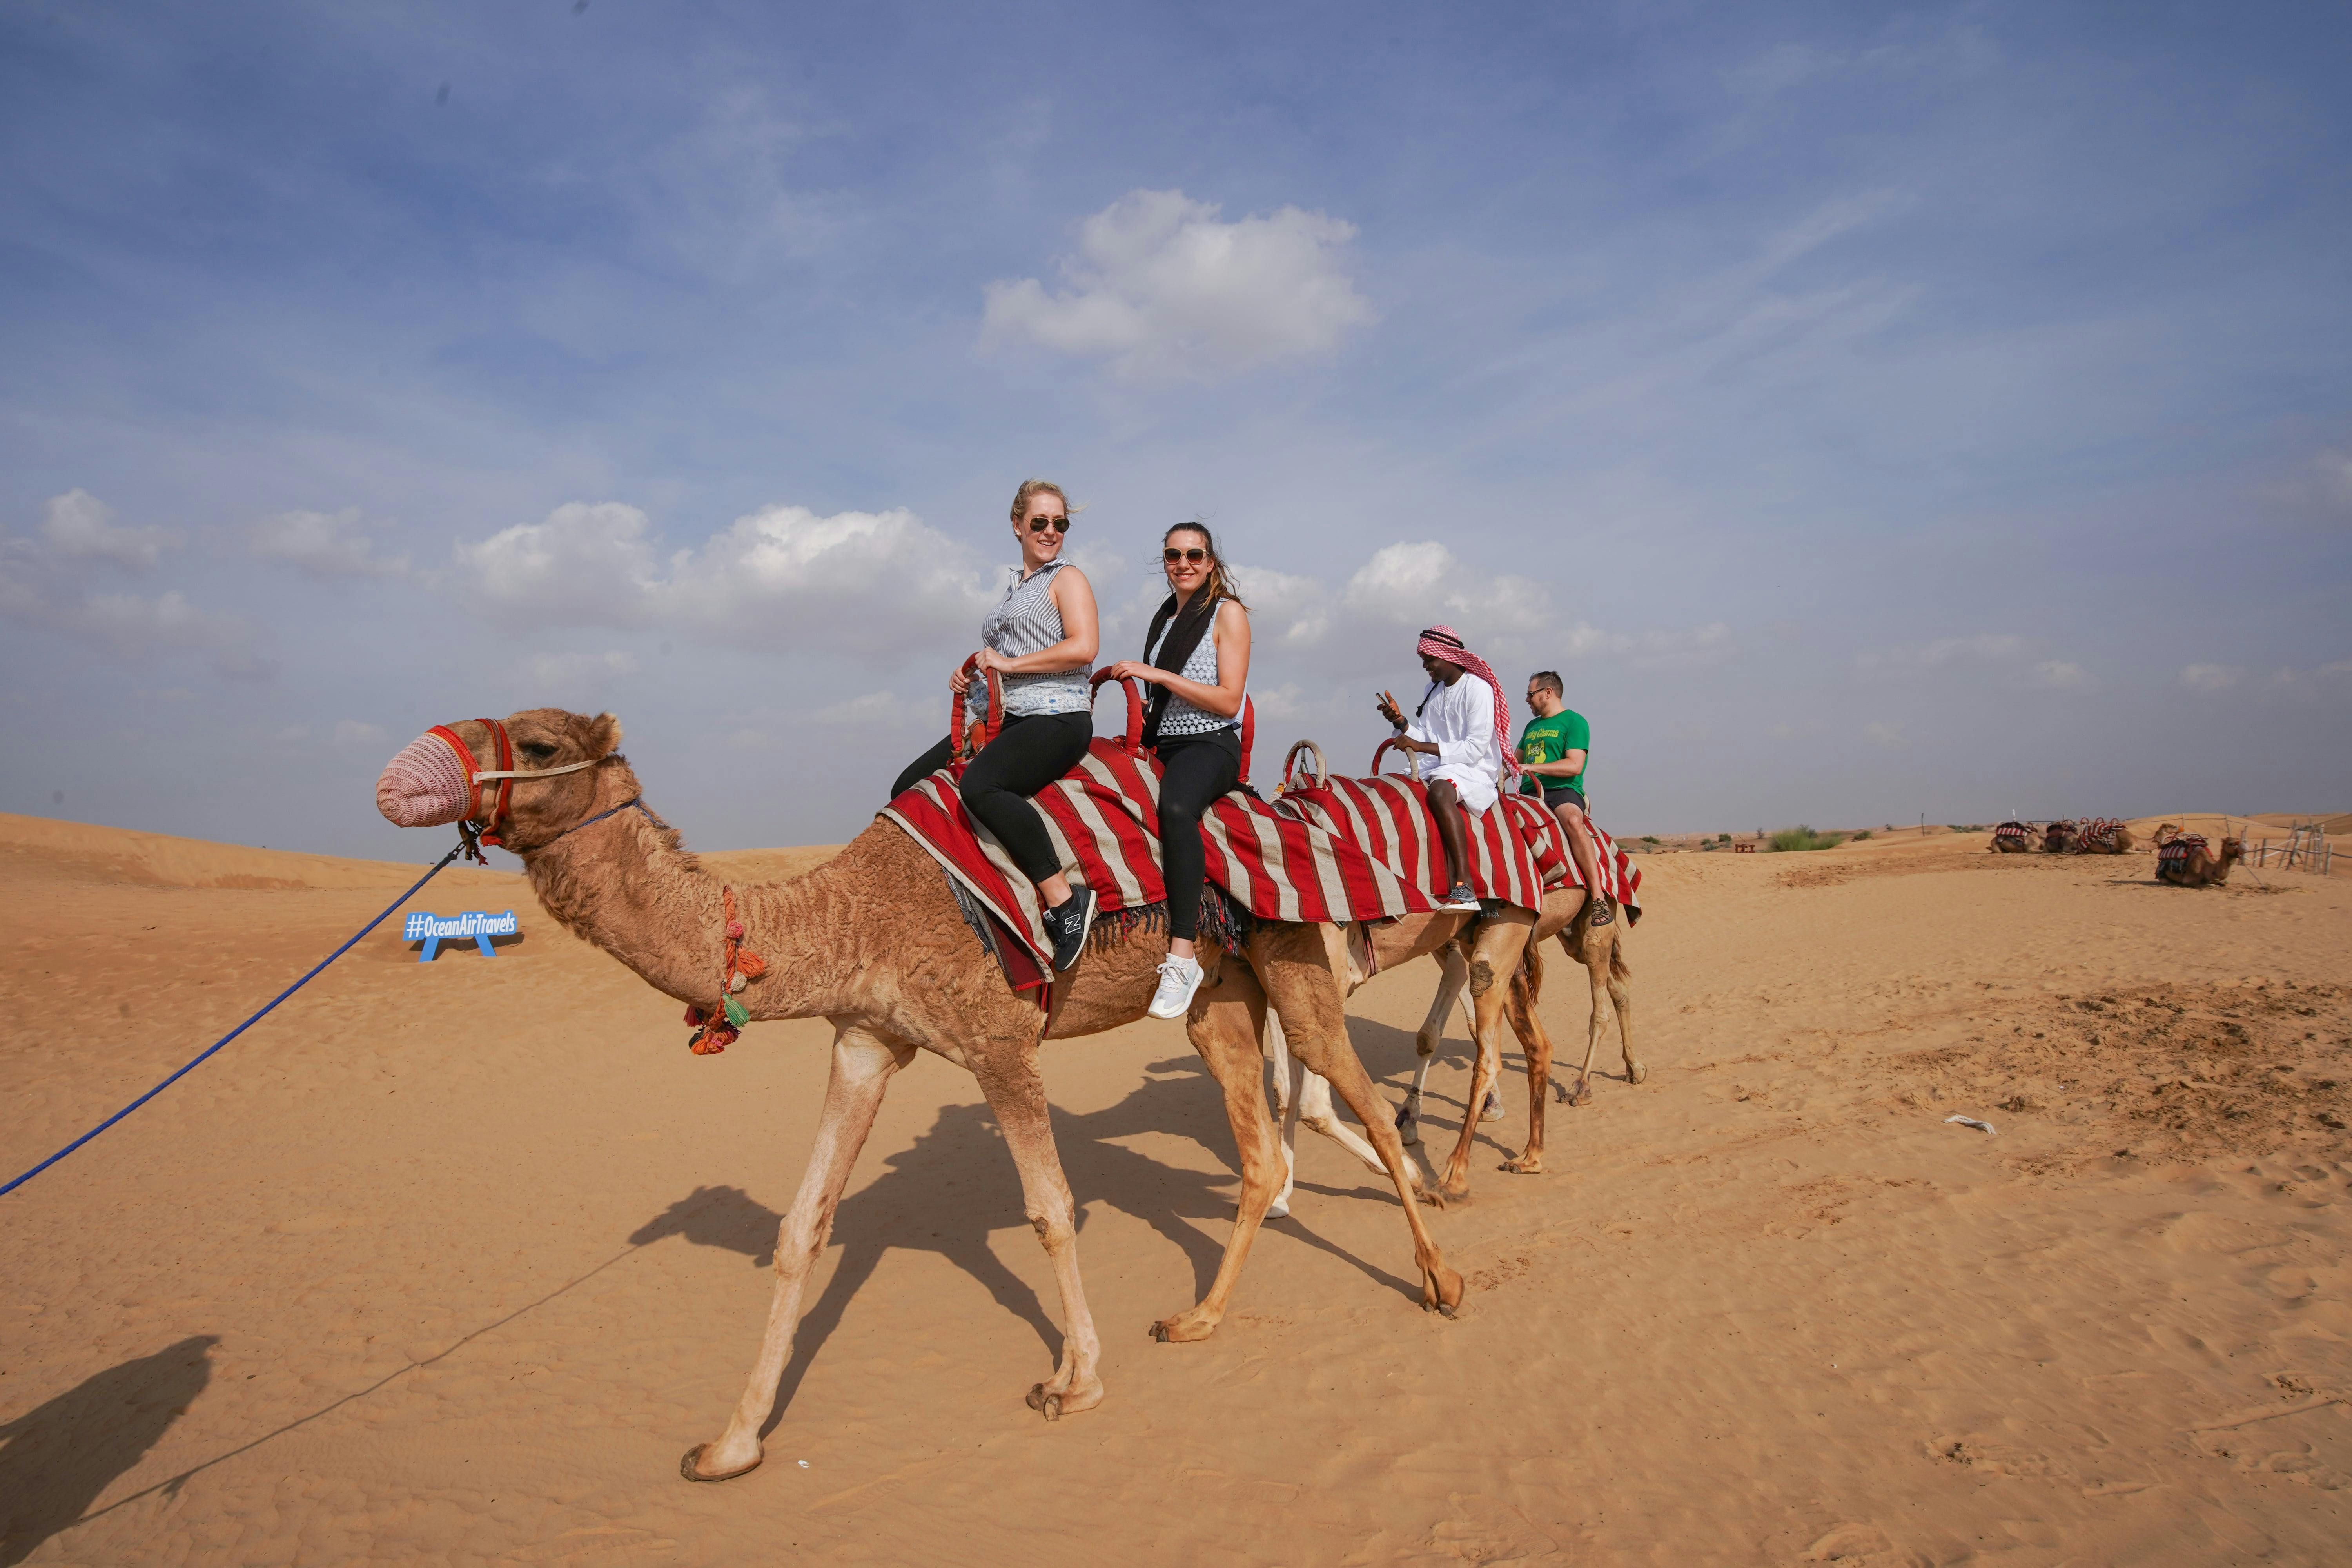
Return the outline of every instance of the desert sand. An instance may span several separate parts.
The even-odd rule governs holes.
[[[2289,872],[2196,893],[2153,884],[2150,859],[1990,856],[1983,835],[1941,835],[1801,855],[1645,857],[1647,916],[1629,942],[1646,1085],[1604,1077],[1591,1107],[1552,1109],[1550,1175],[1497,1173],[1526,1123],[1522,1078],[1483,1134],[1473,1199],[1432,1221],[1474,1289],[1459,1321],[1422,1314],[1392,1199],[1335,1146],[1306,1138],[1295,1215],[1268,1225],[1226,1325],[1201,1345],[1152,1344],[1145,1325],[1192,1300],[1213,1269],[1236,1184],[1217,1100],[1173,1022],[1049,1047],[1046,1061],[1110,1393],[1101,1409],[1047,1426],[1022,1402],[1057,1347],[1050,1276],[971,1079],[928,1058],[899,1077],[843,1206],[761,1470],[721,1487],[682,1482],[679,1452],[717,1434],[747,1370],[769,1298],[768,1246],[806,1157],[826,1067],[823,1024],[759,1024],[722,1057],[691,1057],[676,1005],[550,923],[512,873],[447,872],[415,908],[519,910],[524,936],[489,959],[457,942],[423,966],[391,921],[279,1012],[121,1126],[0,1203],[0,1563],[2340,1563],[2352,1553],[2352,886]],[[0,817],[0,1173],[14,1173],[145,1088],[312,963],[421,870]],[[1358,1049],[1395,1097],[1434,968],[1383,974],[1351,1004]],[[1428,1104],[1432,1145],[1450,1144],[1467,1080],[1458,1017]],[[1555,956],[1542,1011],[1563,1049],[1582,1044],[1582,975]],[[717,856],[737,876],[803,871],[822,849]]]

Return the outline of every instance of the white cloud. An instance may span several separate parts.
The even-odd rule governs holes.
[[[2066,660],[2045,660],[2033,665],[2032,677],[2037,684],[2059,689],[2088,690],[2097,684],[2080,665]]]
[[[2237,684],[2245,674],[2242,668],[2217,664],[2199,663],[2186,666],[2180,673],[2180,683],[2190,690],[2210,693],[2226,689]]]
[[[741,518],[701,544],[659,562],[646,513],[626,504],[572,502],[558,508],[541,523],[519,525],[457,550],[471,595],[492,608],[512,611],[537,625],[671,626],[730,642],[862,653],[895,651],[935,637],[940,626],[974,627],[993,599],[989,575],[970,552],[904,510],[820,515],[804,507],[772,505]]]
[[[103,559],[132,570],[152,570],[171,538],[164,531],[153,528],[127,528],[115,525],[113,510],[79,488],[47,501],[41,536],[57,557],[70,559]]]
[[[407,557],[388,558],[373,554],[373,542],[362,523],[359,510],[353,507],[332,514],[300,510],[283,512],[251,525],[246,531],[247,544],[254,555],[291,564],[313,577],[370,576],[396,577],[407,572]]]
[[[988,284],[982,340],[984,346],[1025,341],[1072,356],[1108,359],[1115,374],[1127,379],[1213,378],[1259,364],[1328,352],[1374,313],[1346,272],[1346,248],[1358,231],[1340,219],[1287,205],[1271,214],[1223,222],[1219,205],[1189,199],[1181,191],[1135,190],[1084,221],[1078,256],[1059,265],[1066,289],[1051,293],[1034,278]]]
[[[490,604],[570,624],[589,621],[627,625],[644,619],[659,580],[645,512],[619,502],[588,503],[574,501],[557,507],[541,523],[515,525],[475,544],[460,544],[457,552],[473,595]]]

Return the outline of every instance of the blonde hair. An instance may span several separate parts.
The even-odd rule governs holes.
[[[1163,550],[1177,532],[1190,532],[1200,534],[1213,564],[1203,589],[1212,604],[1219,598],[1229,599],[1244,608],[1247,608],[1235,588],[1212,533],[1205,523],[1196,520],[1174,524],[1163,533]]]
[[[1010,509],[1010,520],[1016,524],[1023,521],[1029,501],[1039,493],[1051,493],[1063,501],[1067,515],[1074,517],[1081,509],[1072,504],[1066,493],[1056,482],[1042,479],[1033,478],[1023,481],[1017,489]]]

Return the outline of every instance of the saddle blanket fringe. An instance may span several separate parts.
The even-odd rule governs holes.
[[[1334,789],[1291,794],[1271,803],[1238,790],[1218,800],[1202,819],[1206,870],[1238,920],[1349,923],[1431,911],[1442,896],[1443,861],[1422,784],[1400,779],[1333,781]],[[1146,911],[1167,901],[1159,853],[1158,763],[1098,737],[1076,768],[1034,796],[1066,874],[1094,890],[1101,914],[1119,914],[1122,926],[1152,919]],[[1048,953],[1036,889],[995,840],[972,823],[957,793],[954,770],[940,770],[892,801],[881,813],[910,834],[955,881],[1041,962]],[[1558,821],[1538,803],[1509,796],[1473,822],[1473,887],[1480,896],[1536,909],[1545,888],[1580,881]],[[1637,911],[1640,872],[1596,829],[1618,901]],[[1239,937],[1204,925],[1203,937],[1229,944]]]

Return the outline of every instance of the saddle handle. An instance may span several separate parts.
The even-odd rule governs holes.
[[[1311,760],[1314,770],[1312,787],[1321,789],[1328,786],[1329,771],[1326,760],[1318,745],[1310,739],[1302,739],[1292,745],[1285,758],[1281,789],[1286,793],[1309,786],[1298,775],[1297,763],[1302,752]]]
[[[1127,702],[1127,725],[1125,734],[1118,744],[1130,757],[1141,756],[1144,717],[1143,682],[1131,677],[1121,681]],[[1097,670],[1089,679],[1090,699],[1097,696],[1102,684],[1110,678],[1108,669]]]
[[[949,735],[951,758],[969,756],[992,742],[1002,731],[1003,714],[1002,679],[992,668],[982,672],[987,698],[979,746],[966,752],[965,699],[950,689],[951,710]],[[958,673],[969,675],[974,673],[978,657],[976,653],[962,662]]]
[[[1420,754],[1401,744],[1401,737],[1392,735],[1382,740],[1375,751],[1370,771],[1375,776],[1380,773],[1384,757],[1392,747],[1407,758],[1409,776],[1418,782],[1422,777]]]

